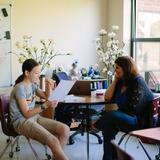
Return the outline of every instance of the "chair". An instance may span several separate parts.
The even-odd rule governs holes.
[[[11,150],[9,154],[9,157],[12,158],[13,156],[13,147],[15,146],[15,142],[16,144],[17,142],[16,151],[20,151],[20,148],[18,143],[19,135],[14,131],[13,127],[9,125],[8,120],[9,106],[8,108],[9,104],[9,95],[5,94],[0,96],[0,117],[2,130],[5,135],[9,137],[7,140],[7,144],[3,150],[0,155],[0,160],[1,158],[2,157],[9,146],[10,144],[11,146]]]
[[[81,121],[81,122],[78,127],[77,127],[75,132],[70,136],[69,140],[69,144],[73,144],[74,142],[73,138],[78,134],[84,135],[85,130],[86,130],[85,113],[85,108],[81,107],[67,106],[69,107],[59,104],[57,105],[59,105],[55,110],[55,116],[56,120],[60,121],[67,124],[69,126],[71,125],[72,119],[72,118],[76,120],[77,121]],[[52,76],[54,77],[51,78],[55,79],[57,84],[61,81],[59,80],[70,80],[70,77],[64,72],[59,72]],[[89,109],[90,116],[90,120],[95,119],[97,113],[96,110],[92,109]],[[93,131],[90,131],[90,135],[91,134],[97,137],[98,139],[99,144],[103,143],[101,138],[98,134]]]
[[[59,80],[71,80],[71,78],[65,73],[67,72],[56,72],[58,73],[54,74],[52,78],[55,79],[55,80],[57,84],[61,81]]]
[[[9,94],[4,94],[0,95],[0,117],[2,130],[5,135],[9,137],[9,139],[7,139],[7,144],[5,148],[3,150],[0,155],[0,160],[9,146],[10,144],[11,146],[11,150],[9,154],[9,157],[12,158],[14,154],[14,151],[13,150],[16,143],[17,143],[16,150],[16,151],[20,151],[20,146],[19,148],[18,140],[20,136],[20,135],[16,133],[13,127],[10,122],[9,113],[9,102],[10,98]],[[29,145],[31,148],[37,160],[41,160],[33,147],[31,143],[29,138],[27,138]],[[51,159],[51,156],[47,153],[46,146],[45,147],[45,152],[48,160]]]
[[[58,104],[58,105],[55,109],[55,113],[54,118],[58,121],[62,122],[68,125],[69,127],[71,124],[72,119],[70,114],[71,113],[70,111],[71,107],[70,107],[65,106],[64,108],[64,105]],[[57,85],[60,81],[61,80],[71,80],[69,76],[64,72],[57,72],[57,73],[52,75],[52,80],[53,78],[56,82]]]
[[[115,153],[113,159],[116,160],[135,160],[132,156],[127,153],[124,149],[120,148],[119,144],[118,146],[112,139],[111,143],[113,148],[114,151],[115,149]]]
[[[135,137],[137,137],[138,141],[140,145],[144,151],[149,160],[153,160],[152,159],[147,151],[144,146],[143,141],[142,143],[141,139],[145,139],[143,138],[150,140],[152,140],[150,141],[154,144],[157,144],[159,151],[158,155],[155,156],[155,160],[160,160],[160,127],[153,127],[155,128],[150,128],[146,129],[138,130],[130,132],[131,135]]]
[[[139,114],[139,115],[141,118],[141,125],[140,123],[138,127],[137,130],[140,129],[144,129],[154,127],[157,125],[158,119],[158,110],[160,97],[158,96],[154,98],[154,100],[149,102],[147,106],[144,110],[144,111]],[[123,131],[125,132],[120,139],[118,143],[118,145],[120,145],[125,137],[130,133],[128,132]],[[152,143],[145,139],[142,139],[143,142],[150,143]]]
[[[137,130],[141,129],[145,129],[155,127],[157,126],[158,118],[159,114],[158,116],[158,110],[160,97],[156,96],[158,97],[155,97],[153,101],[149,102],[147,107],[145,109],[140,115],[141,115],[141,123],[137,129]],[[143,147],[143,143],[155,144],[153,143],[155,142],[147,138],[143,137],[139,137],[138,140],[138,141],[145,153],[149,160],[151,160],[151,158],[147,152],[144,146]],[[125,147],[126,149],[126,145],[132,133],[132,131],[129,133],[127,132],[123,134],[118,143],[118,145],[120,145],[125,137],[129,134],[129,135],[125,143]],[[156,157],[160,157],[160,151],[159,153]],[[160,160],[158,158],[156,159]]]

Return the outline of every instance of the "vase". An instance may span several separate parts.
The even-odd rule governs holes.
[[[111,75],[107,75],[107,79],[108,85],[109,87],[112,82],[113,76]]]
[[[45,90],[45,75],[40,75],[40,90],[41,88],[44,92]]]

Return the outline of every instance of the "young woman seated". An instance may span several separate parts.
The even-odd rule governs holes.
[[[115,62],[115,78],[111,84],[108,88],[105,93],[105,98],[106,102],[108,102],[113,103],[117,105],[119,109],[118,110],[114,110],[107,112],[105,112],[99,120],[95,123],[95,127],[100,130],[102,131],[104,140],[104,148],[103,146],[104,151],[103,160],[112,160],[112,149],[110,141],[116,137],[114,136],[118,133],[119,129],[121,129],[125,131],[130,131],[136,129],[139,125],[141,121],[141,118],[139,113],[142,113],[149,102],[153,100],[153,95],[144,80],[139,74],[136,66],[135,63],[131,57],[126,56],[122,56],[122,57],[117,58]]]
[[[39,83],[39,78],[41,70],[40,66],[35,60],[31,59],[26,59],[28,60],[25,60],[22,66],[22,74],[16,81],[16,83],[11,93],[10,102],[10,118],[14,128],[17,133],[33,139],[38,141],[48,146],[51,150],[56,160],[69,160],[67,156],[65,154],[63,150],[63,148],[66,144],[68,140],[69,136],[69,127],[66,125],[60,122],[58,122],[54,120],[45,118],[40,116],[39,113],[50,107],[56,107],[57,103],[56,99],[53,101],[49,101],[48,98],[54,85],[54,81],[49,79],[46,79],[45,84],[46,82],[45,91],[43,91],[39,88],[37,84]],[[35,102],[35,97],[37,96],[46,100],[45,104],[40,105],[36,105]]]

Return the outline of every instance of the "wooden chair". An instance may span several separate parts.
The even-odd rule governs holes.
[[[113,139],[111,142],[113,149],[114,151],[115,149],[115,152],[113,160],[135,160],[131,155],[124,150],[125,149],[120,148],[120,146],[115,143]]]
[[[154,100],[149,102],[147,106],[144,110],[145,111],[141,112],[139,116],[141,117],[141,125],[140,123],[138,127],[137,130],[142,129],[150,128],[155,127],[157,126],[158,116],[158,110],[160,97],[158,96],[154,98]],[[124,133],[120,139],[118,143],[118,145],[120,145],[125,137],[130,133],[128,132],[123,131]],[[153,143],[149,140],[144,138],[145,139],[141,139],[143,142],[148,143]]]
[[[16,132],[13,127],[11,123],[10,124],[9,111],[9,105],[10,95],[8,94],[4,94],[0,95],[0,117],[2,130],[5,135],[9,137],[8,141],[7,139],[7,144],[4,148],[0,154],[0,160],[4,154],[9,146],[11,146],[11,151],[9,153],[9,157],[12,158],[14,154],[14,150],[13,150],[16,143],[17,143],[16,150],[16,151],[20,151],[20,148],[18,142],[19,136],[22,136],[17,133]],[[34,154],[36,158],[36,160],[42,160],[38,155],[35,150],[31,143],[30,139],[26,137],[29,145]],[[48,146],[44,145],[45,149],[45,154],[48,160],[52,158],[51,157],[47,152],[47,148],[46,147]]]
[[[158,96],[156,97],[155,97],[153,101],[149,102],[147,107],[145,108],[144,112],[141,113],[142,119],[142,121],[138,129],[137,130],[145,129],[150,128],[156,127],[157,126],[158,118],[159,114],[158,116],[158,110],[160,97]],[[146,137],[141,136],[141,137],[136,136],[138,137],[138,141],[145,153],[149,160],[151,160],[151,158],[145,148],[143,144],[144,143],[154,144],[155,142],[155,141]],[[126,145],[131,135],[133,135],[132,131],[129,133],[127,132],[123,134],[118,143],[118,145],[120,145],[125,137],[126,137],[127,134],[128,136],[128,137],[125,143],[125,147],[126,149]],[[160,160],[160,150],[159,148],[159,153],[156,157],[156,160]]]
[[[143,139],[144,139],[148,141],[148,142],[152,142],[153,144],[157,144],[159,149],[159,151],[158,155],[155,156],[155,160],[160,160],[160,127],[156,127],[152,128],[140,130],[130,132],[130,136],[131,135],[138,138],[138,141],[139,143],[146,155],[149,160],[153,160],[152,159],[149,154],[149,153],[146,149],[142,141],[140,140]]]

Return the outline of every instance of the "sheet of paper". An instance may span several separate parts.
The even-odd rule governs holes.
[[[49,98],[49,100],[54,100],[63,101],[65,97],[66,97],[70,90],[73,86],[75,82],[76,81],[68,80],[61,80],[58,85],[52,92]]]
[[[85,98],[83,97],[71,95],[67,95],[64,100],[65,102],[69,102],[71,101],[74,102],[72,101],[77,102],[84,102],[85,100]]]

